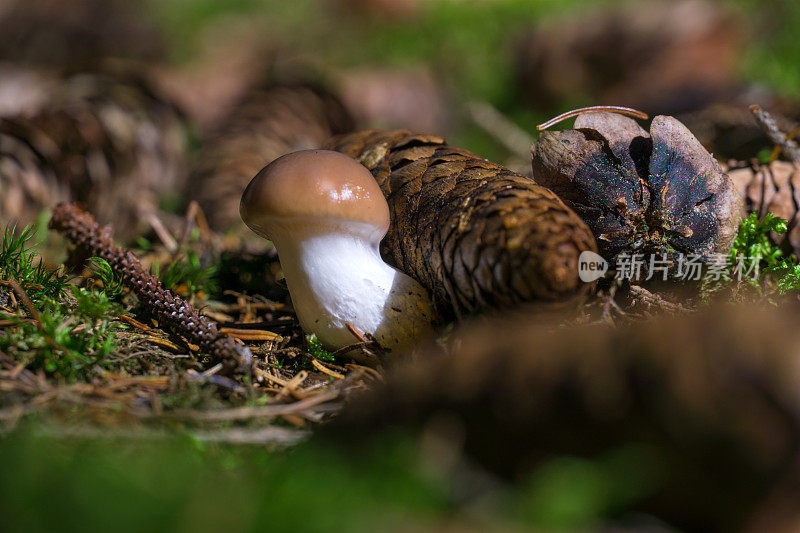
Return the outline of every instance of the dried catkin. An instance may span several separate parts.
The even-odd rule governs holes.
[[[100,227],[92,215],[74,204],[60,203],[54,210],[49,226],[63,235],[78,247],[89,254],[106,260],[116,275],[135,293],[143,307],[156,319],[161,327],[184,337],[190,342],[198,345],[202,351],[210,356],[215,363],[221,362],[225,370],[229,372],[250,365],[250,353],[248,349],[235,343],[234,339],[219,332],[216,323],[201,315],[192,305],[163,286],[159,280],[147,272],[133,253],[114,244],[110,226]]]

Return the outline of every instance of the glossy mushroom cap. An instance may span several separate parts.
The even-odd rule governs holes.
[[[323,150],[304,150],[285,155],[271,162],[256,175],[244,191],[240,206],[240,213],[243,220],[254,232],[266,238],[274,240],[276,231],[299,224],[312,224],[321,226],[362,228],[370,235],[379,234],[378,239],[385,234],[389,226],[389,210],[380,188],[370,172],[362,165],[353,159],[338,152]]]

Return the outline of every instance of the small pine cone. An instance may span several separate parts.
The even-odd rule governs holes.
[[[463,317],[483,309],[506,308],[529,302],[558,302],[585,295],[593,287],[578,278],[578,257],[582,251],[596,251],[596,244],[587,226],[555,194],[527,178],[461,149],[447,145],[443,139],[432,135],[417,135],[404,131],[367,130],[331,139],[326,146],[352,156],[370,169],[388,201],[391,213],[391,227],[381,246],[381,252],[388,262],[418,281],[432,293],[438,312],[445,317]]]
[[[128,239],[139,233],[143,227],[142,214],[155,210],[160,195],[184,185],[187,162],[187,144],[183,122],[172,107],[153,96],[140,84],[93,74],[73,76],[53,84],[46,103],[31,113],[5,117],[0,124],[0,187],[4,209],[0,215],[0,223],[29,224],[42,208],[53,207],[58,201],[82,201],[103,223],[110,222],[121,229],[121,238]]]
[[[771,213],[788,221],[788,231],[783,235],[772,235],[775,240],[785,252],[800,255],[800,198],[800,169],[791,163],[778,160],[765,166],[756,161],[748,162],[729,162],[727,172],[737,190],[744,199],[746,212],[757,212],[759,217]]]
[[[472,324],[452,334],[446,350],[436,344],[421,350],[414,362],[397,368],[381,385],[352,401],[329,431],[330,436],[353,445],[374,446],[373,436],[389,428],[429,438],[432,432],[455,439],[452,444],[470,460],[497,474],[522,483],[558,458],[573,456],[606,467],[613,456],[619,472],[635,473],[627,489],[646,485],[648,489],[614,510],[614,516],[648,513],[682,531],[739,531],[779,485],[789,490],[796,520],[800,495],[800,390],[797,386],[800,369],[796,309],[731,308],[727,306],[692,315],[662,316],[620,329],[597,325],[568,328],[536,325],[533,317],[502,318],[483,324]],[[758,528],[751,531],[796,531],[792,528]]]
[[[345,108],[334,95],[310,85],[277,85],[251,92],[235,107],[227,118],[203,145],[193,177],[189,181],[187,196],[198,201],[213,228],[224,231],[240,223],[239,204],[242,193],[249,182],[263,167],[281,155],[298,150],[317,148],[330,136],[352,130],[353,122]]]

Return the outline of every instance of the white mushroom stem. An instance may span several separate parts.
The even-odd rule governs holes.
[[[381,345],[391,349],[405,349],[431,332],[434,313],[427,292],[416,281],[383,262],[378,249],[379,235],[365,238],[351,227],[345,228],[328,228],[322,234],[317,227],[307,227],[276,230],[272,236],[299,321],[305,331],[314,333],[326,347],[338,348],[358,341],[347,328],[347,323],[363,332],[373,334]]]

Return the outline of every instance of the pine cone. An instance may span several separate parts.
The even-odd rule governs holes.
[[[224,230],[241,223],[239,216],[239,203],[243,191],[252,178],[266,165],[281,155],[303,149],[317,148],[332,135],[350,131],[353,126],[352,119],[335,96],[319,88],[309,85],[276,85],[268,88],[252,91],[236,106],[227,119],[203,145],[195,172],[189,183],[188,196],[198,201],[213,228]]]
[[[429,439],[433,430],[456,436],[454,446],[472,460],[454,464],[480,464],[499,475],[524,482],[530,473],[560,457],[573,456],[607,465],[611,456],[626,463],[616,463],[627,481],[613,478],[619,491],[649,487],[625,502],[624,510],[615,505],[614,514],[646,512],[684,531],[737,531],[779,483],[790,490],[795,503],[800,496],[800,391],[797,385],[800,360],[797,310],[749,308],[717,308],[709,312],[678,317],[663,316],[622,329],[596,325],[568,328],[537,326],[531,316],[468,325],[452,335],[445,354],[440,346],[428,346],[414,361],[390,374],[381,387],[349,402],[349,409],[331,426],[330,433],[352,445],[371,446],[370,436],[389,428],[423,432]],[[447,478],[465,479],[446,471]]]
[[[113,222],[125,240],[135,235],[143,228],[142,214],[154,210],[160,195],[182,186],[185,179],[187,151],[185,131],[181,119],[171,107],[151,94],[140,84],[93,74],[84,74],[71,77],[55,84],[45,105],[29,114],[4,118],[0,124],[0,187],[4,209],[0,215],[0,222],[30,223],[41,209],[66,200],[83,202],[103,223]]]
[[[746,211],[758,213],[759,218],[771,213],[789,221],[787,234],[772,236],[785,252],[800,255],[800,193],[800,171],[793,163],[777,160],[765,166],[756,161],[746,162],[729,162],[727,172],[737,190],[744,199]]]
[[[30,115],[35,113],[45,106],[50,98],[54,87],[57,83],[57,79],[50,73],[0,61],[0,121],[4,117],[12,117],[18,115]]]
[[[361,69],[348,71],[341,74],[338,86],[338,93],[359,124],[367,124],[371,127],[385,129],[405,128],[414,131],[428,131],[442,133],[452,129],[454,113],[453,106],[454,99],[449,95],[431,67],[417,66],[400,69],[395,68]]]
[[[331,139],[325,147],[340,151],[358,160],[371,170],[389,203],[392,218],[389,232],[382,242],[381,251],[388,262],[418,281],[432,293],[438,312],[445,317],[460,317],[488,308],[505,308],[528,302],[558,302],[585,295],[592,288],[578,279],[578,255],[585,250],[596,251],[595,242],[587,226],[551,192],[527,178],[464,150],[447,145],[443,139],[432,135],[417,135],[404,131],[367,130]]]
[[[52,170],[43,170],[40,155],[23,140],[0,131],[0,226],[4,227],[10,224],[19,226],[28,224],[34,221],[38,212],[44,207],[54,205],[69,198],[70,194],[68,184],[60,181]],[[0,130],[6,125],[0,122]]]

